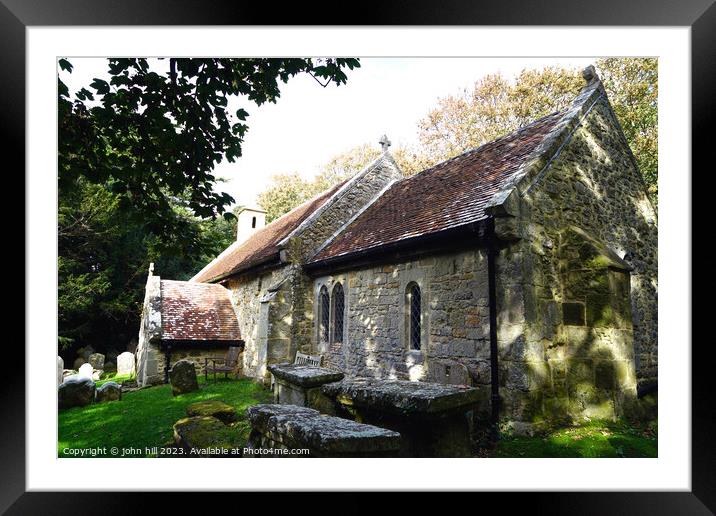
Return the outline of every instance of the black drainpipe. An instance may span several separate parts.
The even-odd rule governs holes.
[[[499,391],[498,360],[497,327],[496,275],[496,258],[498,253],[494,218],[490,217],[488,220],[487,231],[488,247],[487,251],[488,257],[488,286],[489,308],[490,340],[491,391],[491,420],[493,436],[496,440],[499,436],[498,429],[498,424],[500,400]]]

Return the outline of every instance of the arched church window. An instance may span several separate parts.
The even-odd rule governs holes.
[[[329,338],[329,328],[330,306],[330,300],[328,291],[326,286],[321,286],[319,293],[319,337],[321,342],[328,342]]]
[[[419,285],[414,282],[410,282],[406,289],[406,304],[408,308],[408,341],[411,350],[421,350],[421,293]]]
[[[333,325],[332,338],[331,343],[342,343],[344,336],[344,311],[345,307],[344,290],[341,283],[337,283],[333,289],[333,310],[332,317]]]

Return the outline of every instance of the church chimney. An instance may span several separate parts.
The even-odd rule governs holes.
[[[266,212],[258,208],[253,208],[243,207],[236,213],[237,221],[237,236],[236,241],[239,243],[246,241],[250,237],[258,230],[265,226],[265,222]]]

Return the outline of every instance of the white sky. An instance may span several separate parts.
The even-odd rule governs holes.
[[[231,194],[239,205],[254,205],[257,195],[269,185],[271,175],[277,173],[298,172],[309,179],[334,156],[357,145],[368,142],[376,144],[381,135],[386,133],[396,149],[400,144],[417,144],[417,124],[436,104],[438,99],[470,87],[484,75],[499,72],[508,77],[513,77],[525,68],[540,68],[550,65],[558,65],[582,68],[594,62],[593,58],[362,58],[361,68],[347,71],[348,83],[337,88],[333,83],[324,89],[308,75],[297,76],[281,86],[281,95],[276,104],[268,104],[258,107],[248,101],[236,98],[229,102],[229,109],[234,110],[243,107],[250,115],[247,120],[249,127],[242,149],[244,155],[231,164],[226,160],[216,167],[215,174],[229,181],[217,185],[217,189]],[[81,87],[87,87],[94,77],[106,78],[107,60],[102,58],[69,58],[74,66],[73,74],[61,74],[72,94]]]

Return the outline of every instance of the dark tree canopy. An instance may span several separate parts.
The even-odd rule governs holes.
[[[358,59],[171,59],[153,62],[140,59],[107,59],[109,80],[96,78],[88,86],[71,93],[58,74],[59,165],[58,260],[58,311],[60,350],[71,362],[73,349],[90,344],[99,351],[120,350],[137,334],[148,264],[155,261],[157,272],[164,277],[182,280],[190,277],[235,239],[235,223],[225,210],[234,201],[228,194],[215,192],[218,180],[211,171],[225,158],[232,162],[240,157],[250,106],[278,101],[281,84],[299,74],[310,74],[322,85],[346,83],[345,70],[359,67]],[[243,107],[232,113],[228,107],[230,97],[235,96]],[[64,58],[58,62],[64,73],[71,73],[73,65]]]
[[[82,177],[91,183],[104,185],[119,196],[120,208],[144,224],[150,232],[168,239],[182,234],[185,225],[173,214],[171,198],[182,196],[184,203],[197,217],[213,217],[224,212],[234,200],[229,194],[214,192],[216,178],[211,171],[225,158],[232,163],[240,156],[249,114],[243,107],[232,113],[228,110],[228,97],[239,96],[246,105],[276,101],[280,95],[279,85],[302,73],[310,74],[322,85],[346,83],[345,70],[361,66],[356,58],[321,59],[295,58],[205,59],[184,58],[168,60],[168,74],[153,70],[146,58],[127,59],[108,59],[109,81],[97,78],[86,88],[81,89],[73,95],[59,78],[59,195],[76,186],[78,178]],[[72,72],[72,63],[62,58],[58,65],[65,71]]]

